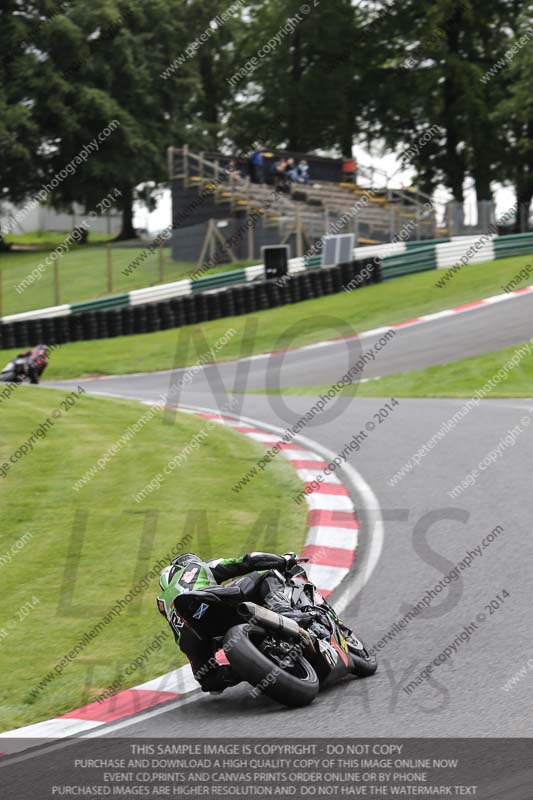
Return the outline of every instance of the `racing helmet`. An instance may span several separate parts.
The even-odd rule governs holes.
[[[204,562],[197,555],[190,553],[179,555],[172,560],[171,565],[176,566],[185,567],[191,564],[201,564]]]
[[[180,555],[174,558],[170,565],[162,570],[160,575],[159,584],[162,591],[157,600],[160,612],[166,614],[168,619],[172,611],[175,598],[185,590],[180,583],[186,572],[188,570],[192,578],[198,575],[199,569],[204,563],[199,557],[194,554],[189,553]]]

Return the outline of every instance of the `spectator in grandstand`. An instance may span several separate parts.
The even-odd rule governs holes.
[[[257,145],[254,150],[249,159],[249,173],[251,182],[260,184],[264,182],[264,149],[261,145]]]
[[[270,174],[275,187],[282,191],[289,191],[289,186],[290,182],[287,171],[288,165],[288,161],[282,157],[273,163],[270,170]]]
[[[304,159],[299,162],[297,169],[297,182],[303,184],[307,185],[310,179],[309,174],[309,167],[308,162]]]
[[[242,176],[239,167],[235,158],[231,158],[226,168],[226,173],[228,181],[232,189],[242,180]]]
[[[287,161],[286,166],[286,174],[289,181],[294,182],[298,182],[298,171],[295,162],[294,158],[290,157]]]
[[[305,184],[309,183],[309,167],[307,161],[303,160],[299,162],[298,166],[295,165],[294,159],[290,158],[287,163],[287,174],[290,181],[294,183]]]

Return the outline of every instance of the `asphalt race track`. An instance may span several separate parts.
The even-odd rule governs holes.
[[[377,495],[385,525],[385,544],[378,564],[362,592],[347,606],[344,616],[371,646],[379,642],[400,619],[499,526],[489,542],[462,572],[433,599],[428,609],[397,630],[377,653],[381,668],[373,678],[349,681],[321,694],[311,707],[295,711],[280,708],[267,699],[252,699],[245,687],[237,687],[216,698],[196,694],[99,729],[96,735],[127,736],[407,736],[450,737],[533,736],[533,721],[528,713],[533,669],[507,691],[502,686],[532,657],[530,566],[533,557],[531,484],[533,400],[483,400],[395,485],[390,478],[466,401],[442,400],[401,400],[387,418],[368,433],[359,451],[347,457]],[[365,377],[424,367],[530,340],[533,297],[525,297],[399,331],[364,373]],[[339,379],[359,353],[372,345],[371,338],[289,353],[283,358],[282,385],[324,385]],[[338,399],[304,431],[305,436],[338,453],[374,416],[389,398]],[[313,397],[284,398],[255,394],[238,396],[237,413],[284,428],[307,411],[315,402]],[[81,382],[88,391],[155,401],[171,387],[169,372]],[[173,402],[213,408],[227,408],[227,396],[213,394],[212,366],[198,374]],[[447,494],[515,428],[515,443],[504,448],[495,463],[480,472],[477,482],[453,499]],[[279,357],[249,360],[246,388],[261,392]],[[403,689],[464,632],[456,651],[415,688]],[[226,364],[217,373],[229,390],[234,387],[236,364]],[[372,533],[363,516],[360,552],[368,548]],[[174,373],[171,385],[185,372]]]
[[[528,294],[505,301],[468,310],[463,313],[400,329],[364,366],[358,377],[364,379],[380,377],[398,372],[420,369],[521,344],[533,338],[533,294]],[[374,349],[383,334],[369,335],[338,341],[334,341],[346,327],[341,320],[328,316],[331,323],[331,340],[291,352],[290,348],[299,348],[297,335],[312,327],[313,318],[308,325],[289,330],[277,349],[288,351],[280,355],[268,355],[245,358],[240,365],[233,361],[216,367],[227,390],[262,392],[285,386],[302,386],[325,385],[338,381],[346,371],[361,355]],[[168,392],[171,381],[177,384],[185,370],[175,370],[171,376],[169,372],[154,373],[143,377],[105,378],[98,390],[136,398],[153,399],[155,393]],[[190,388],[205,397],[206,379],[214,370],[208,369],[196,377]],[[211,390],[217,393],[221,390],[210,380]],[[178,329],[175,337],[178,343],[180,334]],[[200,342],[198,355],[203,351]]]

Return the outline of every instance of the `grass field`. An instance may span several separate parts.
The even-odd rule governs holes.
[[[154,252],[136,269],[129,275],[123,275],[122,271],[147,249],[145,245],[134,247],[111,246],[112,280],[112,290],[108,285],[108,249],[100,244],[82,246],[73,244],[67,252],[58,258],[60,292],[59,303],[72,303],[93,299],[111,294],[117,294],[163,282],[168,282],[188,278],[197,268],[197,264],[172,261],[169,248]],[[13,252],[0,254],[0,277],[3,291],[2,314],[7,315],[55,305],[54,274],[53,266],[44,262],[49,253],[67,238],[68,233],[61,235],[55,234],[49,240],[45,240],[41,249],[34,252]],[[249,265],[256,262],[240,262],[232,265],[226,264],[203,273],[207,275]],[[30,284],[19,285],[37,268],[40,276]],[[162,269],[163,280],[160,280],[160,265]]]
[[[141,371],[155,371],[193,364],[222,338],[229,329],[234,329],[236,333],[225,347],[219,349],[215,358],[222,360],[298,346],[337,337],[404,320],[411,317],[433,312],[502,292],[502,288],[531,258],[524,256],[465,267],[443,291],[434,287],[437,273],[433,271],[401,278],[348,293],[342,293],[256,313],[247,317],[227,318],[185,328],[113,339],[74,343],[62,346],[54,354],[45,378],[56,379],[99,374],[117,374]],[[4,351],[2,355],[5,361],[16,351]]]
[[[112,685],[119,673],[148,648],[153,639],[168,628],[156,610],[157,577],[151,578],[148,587],[101,631],[63,671],[33,697],[32,690],[95,624],[180,542],[184,551],[198,551],[204,558],[236,555],[254,549],[280,551],[301,549],[306,529],[306,511],[287,500],[302,487],[296,472],[284,459],[276,460],[238,495],[230,489],[262,452],[262,447],[230,429],[215,426],[204,436],[206,421],[181,414],[170,420],[157,411],[78,492],[71,488],[134,423],[153,410],[140,404],[79,396],[68,412],[60,406],[65,393],[23,386],[1,404],[0,476],[3,463],[10,465],[0,483],[3,524],[0,528],[0,577],[3,601],[0,608],[1,730],[52,717],[85,704]],[[171,635],[140,669],[134,672],[124,686],[138,684],[184,663]],[[197,435],[199,444],[186,463],[163,481],[160,489],[137,504],[132,498]],[[33,450],[11,464],[9,458],[48,417],[54,422],[43,438],[34,437]]]
[[[362,383],[357,383],[346,387],[340,392],[340,396],[349,397],[452,397],[462,398],[471,397],[502,369],[515,355],[520,359],[520,363],[507,371],[507,375],[487,394],[487,398],[502,398],[533,397],[533,346],[525,344],[483,355],[464,359],[444,365],[392,375]],[[314,387],[287,387],[272,393],[290,395],[318,396],[332,387],[328,386],[316,386]],[[516,352],[523,348],[524,355],[520,357]]]
[[[30,246],[37,248],[46,250],[56,247],[64,241],[69,231],[60,232],[54,231],[37,230],[19,234],[7,234],[4,236],[6,244]],[[113,235],[91,231],[89,237],[90,244],[106,242],[111,241],[114,237]]]

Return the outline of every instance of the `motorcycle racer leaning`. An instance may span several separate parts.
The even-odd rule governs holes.
[[[32,384],[38,384],[41,376],[48,364],[49,350],[48,346],[44,344],[39,344],[17,355],[16,359],[25,359],[24,371]]]
[[[206,562],[194,554],[186,554],[176,557],[169,566],[162,571],[160,577],[161,592],[157,598],[158,610],[167,620],[181,649],[189,659],[195,677],[204,692],[219,692],[239,681],[234,680],[229,666],[218,665],[214,658],[213,643],[201,640],[183,624],[173,607],[174,599],[184,592],[201,590],[218,585],[227,580],[242,576],[248,576],[245,581],[245,591],[256,591],[259,604],[295,620],[304,627],[313,621],[314,617],[292,608],[281,591],[284,583],[276,571],[283,572],[290,570],[297,564],[297,555],[291,552],[283,555],[255,552],[231,559],[219,559]]]

